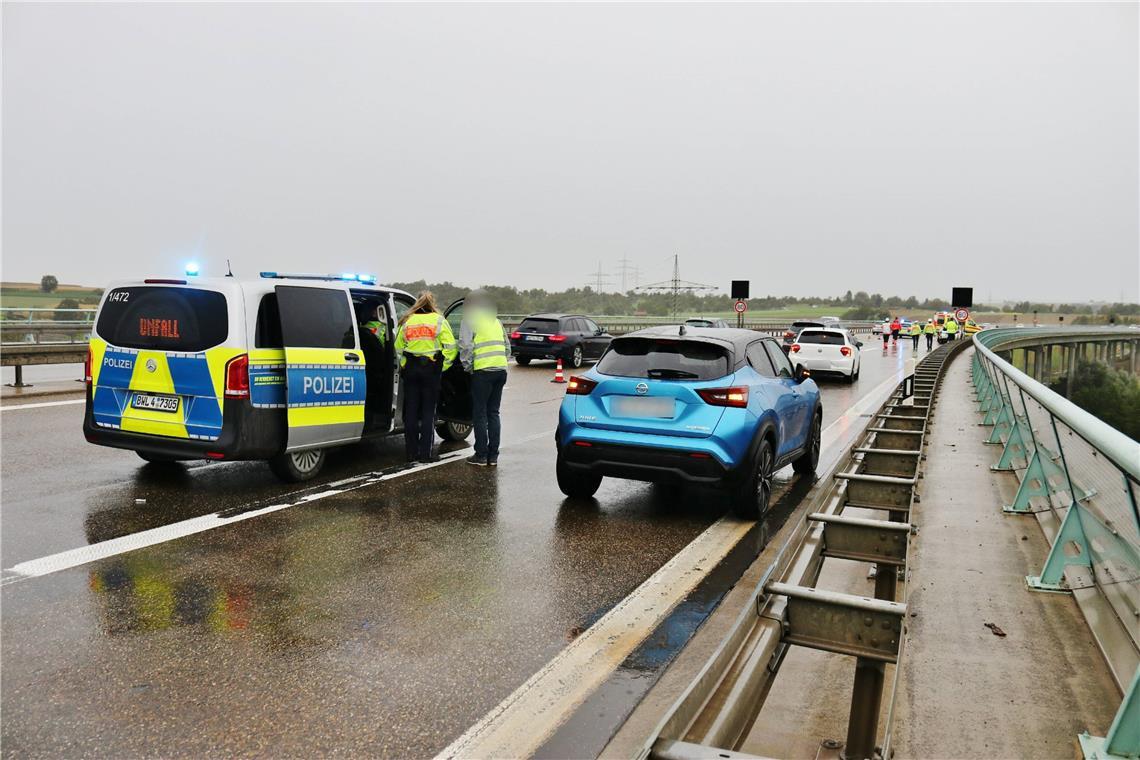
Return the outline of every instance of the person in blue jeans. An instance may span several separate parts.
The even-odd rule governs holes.
[[[509,337],[497,316],[493,302],[485,291],[477,290],[469,294],[465,300],[458,344],[460,360],[465,370],[472,374],[471,388],[473,405],[472,418],[475,435],[475,453],[465,461],[477,466],[496,466],[498,462],[501,433],[500,404],[507,377],[507,366],[510,355]]]

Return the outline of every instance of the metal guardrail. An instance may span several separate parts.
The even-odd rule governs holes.
[[[94,322],[95,310],[91,309],[0,307],[0,339],[5,343],[36,343],[59,342],[75,343],[87,340]]]
[[[804,646],[856,657],[847,743],[822,745],[817,758],[891,758],[891,727],[907,642],[907,556],[912,532],[910,508],[921,471],[928,417],[936,404],[945,363],[969,343],[956,340],[925,356],[912,374],[896,385],[880,408],[808,494],[786,541],[770,555],[769,564],[725,637],[663,719],[637,756],[662,760],[696,760],[709,757],[750,758],[738,750],[751,729],[791,646]],[[876,569],[874,599],[815,588],[824,562],[832,558],[873,563]],[[847,507],[876,510],[883,517],[871,520],[843,515]],[[886,725],[880,730],[878,721],[884,697],[887,705]],[[888,684],[884,665],[895,662],[894,677]]]
[[[986,442],[1003,448],[994,470],[1013,473],[1019,481],[1013,503],[1002,508],[1008,513],[1037,516],[1053,543],[1040,573],[1025,580],[1034,591],[1071,592],[1079,602],[1117,683],[1125,694],[1114,724],[1105,737],[1079,736],[1086,757],[1134,757],[1140,754],[1140,488],[1140,444],[1073,403],[1008,361],[1019,350],[1025,367],[1043,380],[1059,366],[1071,372],[1082,354],[1113,363],[1128,362],[1135,372],[1140,338],[1134,329],[1047,330],[997,329],[978,334],[972,372],[983,425],[992,428]]]

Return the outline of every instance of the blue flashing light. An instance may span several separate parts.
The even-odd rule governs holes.
[[[372,284],[376,282],[376,276],[371,274],[357,274],[357,280],[362,283]]]
[[[277,273],[273,271],[263,271],[259,273],[261,278],[277,278]]]
[[[341,273],[341,280],[356,280],[357,278],[356,274],[352,273]]]
[[[185,274],[188,276],[198,276],[200,272],[200,268],[198,262],[191,261],[186,264],[185,269]]]

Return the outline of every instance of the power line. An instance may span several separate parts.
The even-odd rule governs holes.
[[[600,294],[604,292],[604,287],[608,285],[609,275],[604,272],[601,261],[599,261],[597,270],[590,275],[591,279],[591,283],[594,287],[594,292]]]
[[[636,290],[639,284],[640,268],[632,263],[627,257],[623,257],[619,261],[618,271],[620,272],[621,280],[621,291],[623,294],[628,292],[628,275],[633,274],[633,286]]]
[[[691,293],[710,290],[715,291],[717,287],[680,279],[679,269],[679,256],[675,254],[674,258],[672,279],[642,286],[638,289],[643,291],[662,292],[673,292],[672,304],[673,318],[677,319],[678,305],[678,296],[680,292]]]

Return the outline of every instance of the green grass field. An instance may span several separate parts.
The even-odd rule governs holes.
[[[58,289],[50,293],[45,293],[40,290],[38,284],[28,283],[5,283],[0,284],[0,308],[55,308],[63,299],[70,298],[82,301],[84,299],[97,299],[102,291],[86,286],[60,285]],[[94,303],[82,304],[82,307],[94,307]]]

